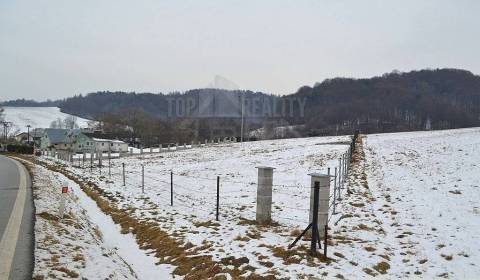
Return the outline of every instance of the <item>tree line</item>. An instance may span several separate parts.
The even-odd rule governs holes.
[[[371,133],[420,130],[427,129],[443,129],[480,126],[480,76],[475,75],[468,71],[455,69],[437,69],[435,70],[425,70],[402,73],[395,71],[382,76],[368,79],[355,79],[339,78],[326,80],[312,87],[305,86],[299,89],[294,95],[308,98],[306,109],[305,134],[331,134],[337,131],[352,131],[358,128],[362,131]]]
[[[280,126],[296,128],[294,133],[288,133],[284,137],[349,134],[358,129],[365,133],[388,132],[433,129],[442,129],[480,126],[480,77],[468,71],[456,69],[428,69],[403,73],[396,71],[376,77],[365,79],[341,78],[328,79],[313,86],[303,86],[292,94],[280,96],[250,91],[233,91],[217,89],[194,89],[183,93],[175,92],[167,94],[159,93],[112,92],[106,91],[78,95],[59,101],[58,105],[62,112],[98,121],[98,128],[133,142],[153,144],[173,142],[187,142],[226,136],[240,137],[241,125],[241,111],[237,102],[243,98],[260,100],[260,107],[271,101],[280,104],[290,104],[288,100],[298,100],[303,107],[293,109],[293,114],[285,114],[278,116],[260,115],[245,118],[246,131],[263,127],[268,135],[275,135],[272,128]],[[196,112],[205,111],[206,115],[191,116],[181,113],[183,107]],[[186,98],[184,103],[173,104],[170,100]],[[207,99],[207,108],[201,103]]]

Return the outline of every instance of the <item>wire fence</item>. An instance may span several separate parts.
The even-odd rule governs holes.
[[[64,162],[83,171],[84,175],[98,176],[107,180],[133,195],[143,195],[147,192],[150,199],[160,204],[170,205],[173,212],[183,210],[190,214],[199,214],[219,220],[221,214],[223,219],[254,218],[256,214],[257,182],[253,181],[242,181],[221,176],[212,177],[196,176],[170,170],[157,170],[149,165],[147,170],[145,165],[132,167],[124,162],[112,161],[111,158],[101,159],[88,158],[84,156],[76,160],[71,157],[62,157]],[[272,204],[272,217],[274,221],[281,221],[298,226],[308,224],[312,207],[312,196],[310,192],[311,187],[297,182],[290,184],[272,184],[272,195],[275,199]],[[346,152],[341,154],[335,167],[331,168],[327,167],[323,171],[330,176],[330,183],[328,215],[328,222],[338,214],[338,205],[342,200],[346,187],[346,182],[358,133],[355,133],[349,147]]]

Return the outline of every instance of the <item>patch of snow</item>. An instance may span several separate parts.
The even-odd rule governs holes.
[[[31,129],[36,128],[49,128],[51,123],[59,118],[62,120],[72,115],[62,113],[58,107],[4,107],[4,118],[5,120],[13,123],[13,127],[12,132],[18,130],[22,132],[26,132],[27,130],[26,126],[31,124]],[[78,117],[76,117],[77,123],[81,128],[88,127],[89,120]]]

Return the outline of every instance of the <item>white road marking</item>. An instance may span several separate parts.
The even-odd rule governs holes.
[[[22,219],[25,205],[27,188],[27,181],[24,168],[18,161],[10,159],[16,164],[19,171],[20,179],[19,184],[19,188],[13,209],[12,210],[8,223],[0,242],[0,279],[9,279],[10,271],[14,256],[19,234]]]

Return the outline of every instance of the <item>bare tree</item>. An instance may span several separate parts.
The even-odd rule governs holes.
[[[62,120],[59,118],[57,118],[57,119],[51,122],[50,124],[50,128],[55,128],[59,129],[63,128],[63,124],[64,124]]]
[[[79,127],[77,123],[77,117],[75,116],[68,116],[63,120],[63,124],[64,128],[69,129],[75,129]]]

